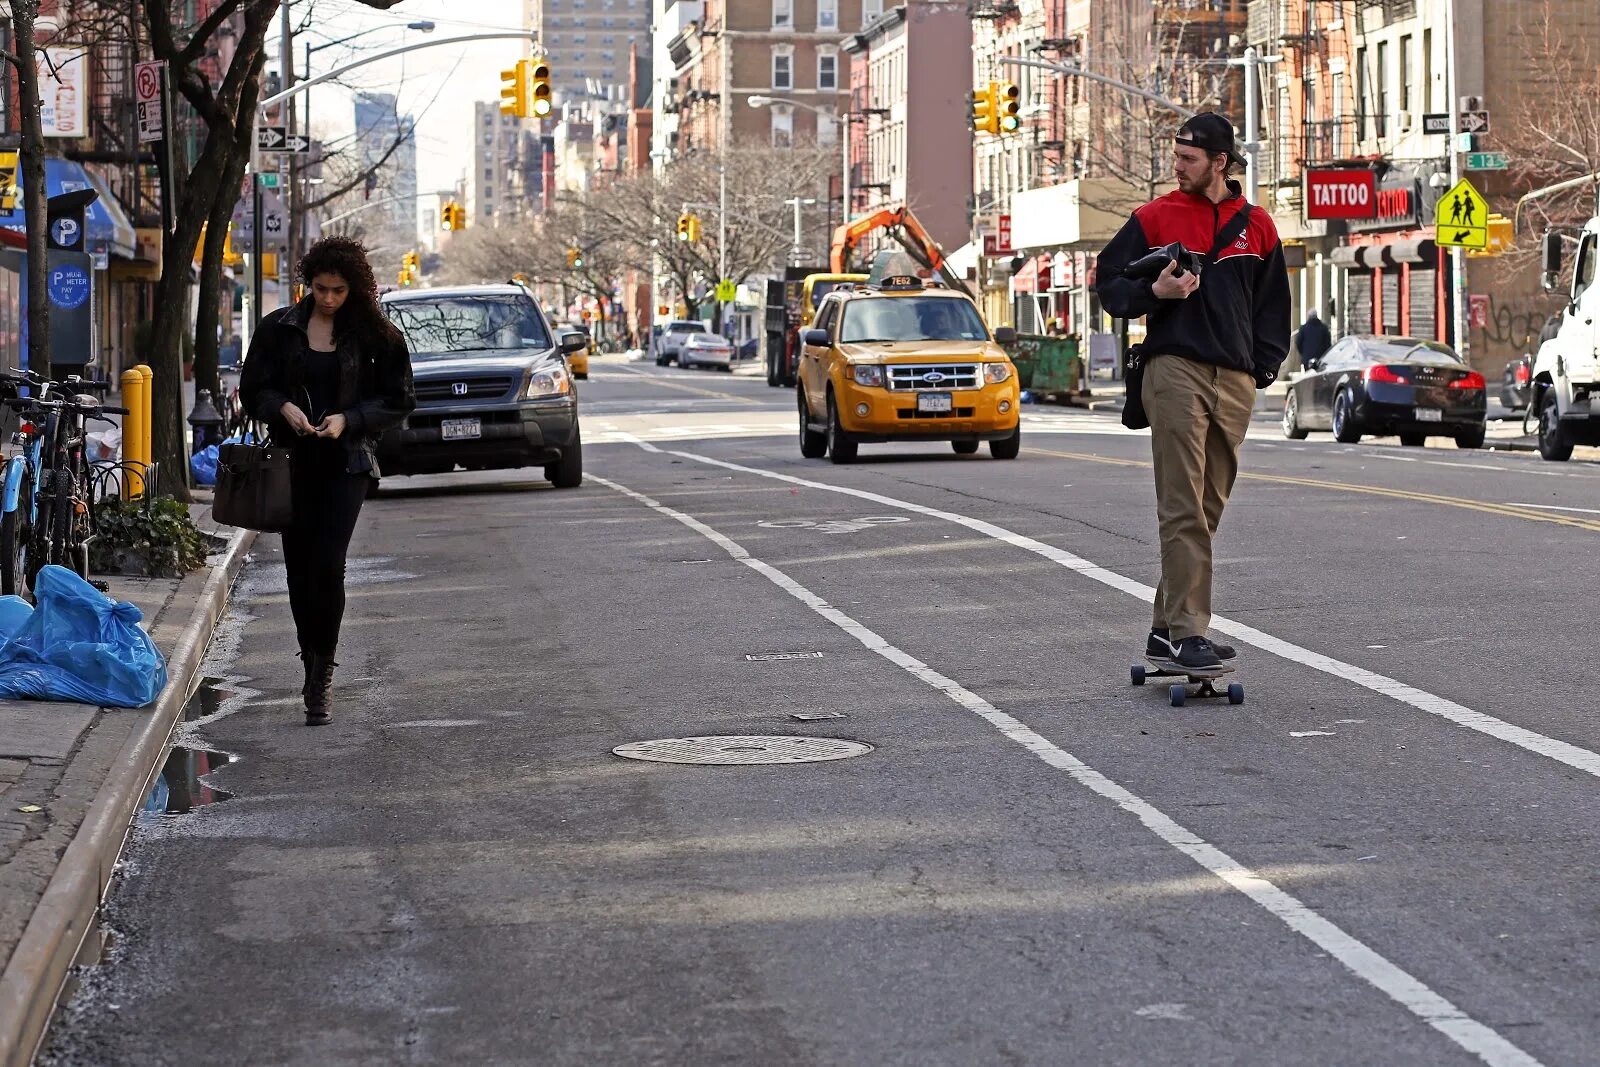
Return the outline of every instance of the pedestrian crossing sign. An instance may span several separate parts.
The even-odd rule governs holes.
[[[1481,249],[1487,247],[1489,232],[1489,210],[1487,202],[1467,179],[1462,179],[1440,199],[1437,205],[1435,223],[1437,245]]]

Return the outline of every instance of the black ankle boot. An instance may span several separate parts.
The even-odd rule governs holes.
[[[313,653],[306,656],[307,670],[307,681],[303,692],[306,711],[307,725],[321,725],[331,722],[331,688],[334,669],[337,665],[332,657]]]

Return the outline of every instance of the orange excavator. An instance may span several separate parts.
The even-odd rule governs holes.
[[[835,228],[830,253],[830,268],[836,275],[849,272],[852,255],[865,238],[880,230],[886,230],[920,266],[937,274],[947,286],[972,296],[965,282],[949,268],[945,252],[916,218],[907,205],[894,208],[885,208],[857,218]]]

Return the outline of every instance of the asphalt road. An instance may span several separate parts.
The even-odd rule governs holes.
[[[210,663],[223,691],[183,740],[236,757],[204,782],[234,796],[186,815],[142,817],[107,917],[117,943],[58,1021],[43,1063],[1582,1064],[1600,1062],[1600,895],[1591,858],[1600,848],[1600,732],[1577,661],[1592,655],[1600,465],[1433,448],[1284,441],[1270,422],[1254,426],[1219,542],[1216,629],[1238,645],[1246,701],[1168,705],[1164,686],[1131,687],[1158,569],[1147,441],[1104,415],[1030,408],[1021,458],[1007,463],[930,446],[866,446],[851,467],[799,458],[791,397],[750,377],[603,361],[582,389],[588,479],[580,490],[554,491],[533,472],[388,480],[358,529],[334,726],[302,728],[292,633],[275,539],[264,539]],[[875,747],[857,758],[789,766],[708,767],[621,760],[613,747],[652,739],[746,733],[852,739]]]

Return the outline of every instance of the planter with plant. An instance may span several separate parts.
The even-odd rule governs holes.
[[[160,497],[147,501],[109,497],[96,504],[97,538],[91,543],[90,568],[93,573],[176,578],[203,564],[210,549],[209,538],[194,525],[187,506],[170,498]]]

